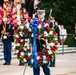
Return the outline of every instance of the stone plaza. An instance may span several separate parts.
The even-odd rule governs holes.
[[[51,75],[76,75],[76,53],[69,53],[65,54],[57,54],[56,57],[56,66],[54,67],[49,67],[51,72]],[[28,67],[29,66],[26,66],[25,73],[26,74],[24,74],[24,70],[25,66],[21,66],[17,65],[19,64],[19,62],[17,58],[13,58],[11,62],[11,65],[3,65],[4,61],[5,60],[0,60],[0,75],[34,75],[33,74],[32,68]],[[41,67],[40,72],[41,73],[39,74],[44,75],[44,74]]]

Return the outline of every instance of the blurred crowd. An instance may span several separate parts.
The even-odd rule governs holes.
[[[11,45],[11,44],[14,40],[13,34],[14,36],[14,30],[17,29],[17,26],[23,24],[27,22],[28,22],[32,21],[30,20],[36,17],[41,18],[39,19],[44,19],[45,18],[45,14],[41,15],[42,13],[44,13],[45,10],[42,8],[41,4],[41,0],[34,0],[34,2],[33,9],[34,7],[33,12],[33,16],[31,17],[29,17],[29,13],[26,9],[26,8],[21,6],[22,3],[21,0],[17,0],[16,2],[16,0],[12,1],[4,0],[5,1],[2,8],[2,6],[0,6],[0,36],[2,36],[2,40],[4,44],[4,58],[8,63],[9,65],[10,63],[11,57],[11,52],[10,51],[12,46]],[[55,17],[51,17],[53,16],[49,17],[48,21],[49,25],[50,28],[54,28],[57,34],[58,38],[58,40],[61,44],[64,43],[67,37],[67,31],[64,27],[64,25],[59,25],[57,21],[56,22]],[[6,45],[8,49],[8,54],[6,51]],[[9,57],[10,57],[8,60],[6,59]],[[9,50],[9,46],[10,44],[10,49]],[[8,43],[9,41],[10,43],[9,45]],[[61,36],[64,35],[66,36]],[[9,53],[10,55],[8,56]],[[38,15],[39,13],[40,15]],[[5,62],[4,64],[6,64]],[[38,11],[39,10],[41,11]],[[6,55],[7,54],[7,57]]]

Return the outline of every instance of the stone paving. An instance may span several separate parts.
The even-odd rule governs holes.
[[[49,67],[51,72],[51,75],[76,75],[76,53],[69,53],[71,54],[67,54],[61,55],[63,54],[57,54],[56,57],[56,67]],[[23,74],[25,66],[18,66],[19,62],[16,58],[14,59],[12,59],[11,64],[12,65],[5,66],[7,65],[2,65],[4,62],[4,60],[0,60],[0,75],[33,75],[32,68],[31,68],[27,66],[26,69],[25,74]],[[43,75],[44,75],[43,70],[42,72],[42,67],[40,70],[40,74]]]

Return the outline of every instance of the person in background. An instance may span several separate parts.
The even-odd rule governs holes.
[[[64,25],[61,25],[60,36],[60,42],[62,45],[65,41],[67,37],[67,31],[64,27]]]
[[[0,18],[0,38],[1,36],[1,30],[2,26],[1,28],[2,24],[2,18]]]
[[[28,12],[27,13],[26,9],[24,9],[24,13],[22,14],[24,14],[21,18],[22,24],[25,25],[26,25],[26,23],[31,21],[31,17],[30,19]],[[20,60],[19,62],[19,66],[23,66],[24,65]]]
[[[2,24],[2,28],[1,32],[3,45],[4,49],[3,47],[4,51],[4,57],[5,63],[2,65],[10,65],[11,63],[11,54],[12,42],[15,40],[13,38],[14,30],[13,26],[10,22],[10,20],[11,16],[9,14],[7,17],[7,20],[3,22],[5,23]]]
[[[53,27],[55,30],[57,34],[58,40],[59,42],[60,40],[60,32],[58,24],[57,20],[56,22],[54,17],[51,17],[50,20],[50,25],[49,23],[51,29]],[[56,53],[55,55],[51,61],[50,60],[49,67],[55,67]]]
[[[73,35],[74,44],[75,50],[76,48],[76,25],[74,28],[74,37]]]
[[[33,15],[33,19],[36,15],[37,17],[37,10],[41,8],[42,7],[41,4],[41,0],[34,0],[34,6]]]
[[[37,52],[40,51],[44,50],[43,49],[43,44],[45,43],[44,40],[40,39],[42,37],[40,37],[36,39],[37,43]],[[39,10],[37,11],[38,19],[42,21],[42,23],[45,23],[45,10]],[[50,75],[50,69],[48,68],[48,64],[45,64],[41,66],[45,75]],[[40,67],[35,67],[37,68],[33,67],[33,75],[40,75]]]
[[[58,40],[60,43],[60,31],[59,26],[57,21],[55,21],[55,26],[54,27],[57,34]]]
[[[48,20],[50,20],[50,24],[49,22],[50,28],[51,28],[55,26],[54,22],[55,24],[55,19],[56,18],[52,17]]]

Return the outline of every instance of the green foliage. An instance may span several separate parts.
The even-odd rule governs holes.
[[[64,44],[70,46],[68,47],[73,47],[73,37],[72,36],[68,36]]]
[[[42,0],[42,5],[43,7],[46,8],[46,18],[48,18],[49,14],[51,8],[54,11],[52,12],[52,16],[54,16],[55,18],[59,22],[59,24],[62,24],[65,25],[69,33],[72,33],[73,31],[71,31],[71,28],[73,28],[75,24],[76,25],[76,0],[48,0],[47,2],[46,0]],[[70,32],[69,32],[69,29],[70,29]],[[71,26],[69,27],[69,26]],[[68,25],[69,25],[69,26]],[[68,26],[68,27],[67,27]]]

